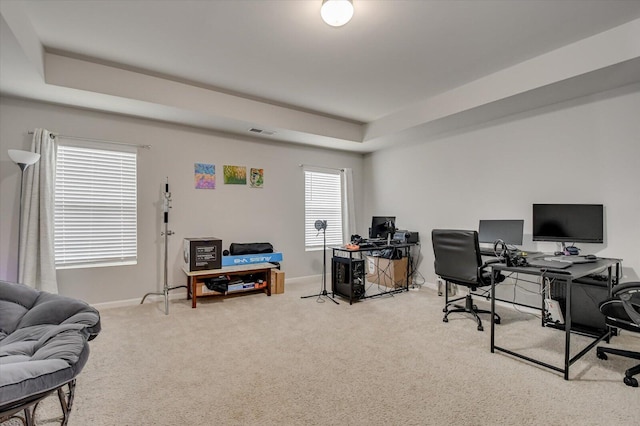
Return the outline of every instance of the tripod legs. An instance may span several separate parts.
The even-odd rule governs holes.
[[[325,229],[327,224],[325,222],[325,228],[321,228],[323,229],[323,263],[322,280],[323,284],[322,291],[317,294],[307,296],[303,296],[300,298],[306,298],[317,297],[319,302],[321,300],[323,295],[336,304],[340,303],[333,298],[334,297],[330,297],[326,289],[326,233]]]
[[[324,296],[328,298],[328,299],[336,304],[339,304],[338,300],[337,302],[333,297],[332,298],[329,294],[326,290],[327,289],[323,289],[320,293],[312,295],[304,296],[300,297],[303,299],[307,298],[318,297],[320,300],[322,296]]]
[[[165,310],[164,308],[165,315],[168,315],[169,311],[168,300],[169,302],[169,292],[175,289],[182,288],[187,288],[187,286],[185,285],[181,285],[179,286],[169,287],[165,287],[163,291],[164,292],[151,292],[144,295],[140,303],[142,305],[147,297],[148,296],[153,295],[157,295],[164,296],[164,300]]]

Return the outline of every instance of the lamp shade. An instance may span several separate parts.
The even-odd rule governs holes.
[[[342,26],[349,22],[354,14],[354,8],[351,0],[323,0],[323,3],[321,7],[321,17],[328,25],[336,27]]]
[[[8,154],[13,162],[19,165],[26,165],[26,166],[34,164],[40,159],[40,154],[28,151],[9,149]]]

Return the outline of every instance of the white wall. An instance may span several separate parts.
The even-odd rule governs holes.
[[[322,274],[322,253],[304,251],[304,180],[299,164],[303,163],[337,168],[348,167],[353,169],[356,207],[356,214],[362,211],[362,155],[223,135],[191,128],[151,121],[2,97],[0,107],[0,279],[15,280],[20,170],[8,159],[7,149],[30,149],[31,139],[27,132],[40,127],[62,134],[153,145],[151,150],[140,150],[138,158],[138,264],[134,266],[58,270],[59,293],[95,303],[133,299],[162,288],[163,238],[159,235],[162,227],[162,195],[165,177],[169,177],[173,203],[169,218],[169,229],[176,233],[169,240],[169,280],[171,285],[185,284],[186,278],[180,267],[182,239],[186,237],[220,237],[225,249],[233,242],[271,242],[276,250],[284,252],[283,269],[289,278]],[[222,168],[224,164],[264,168],[266,186],[262,189],[222,184]],[[216,164],[217,186],[215,190],[194,190],[193,168],[196,162]]]
[[[374,153],[365,157],[365,218],[375,214],[396,214],[399,228],[420,231],[423,258],[419,270],[429,283],[436,283],[430,234],[433,228],[477,229],[479,219],[525,219],[525,249],[548,252],[556,250],[556,243],[532,243],[531,238],[531,212],[533,203],[602,203],[605,207],[605,244],[578,244],[584,254],[623,258],[623,270],[627,280],[637,280],[640,273],[640,86],[635,85],[587,98],[549,107],[471,129]]]

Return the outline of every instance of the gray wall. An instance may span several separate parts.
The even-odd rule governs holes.
[[[423,258],[419,269],[429,284],[435,281],[430,233],[433,228],[477,229],[479,219],[525,219],[525,249],[548,252],[556,250],[556,243],[532,243],[531,238],[531,212],[533,203],[602,203],[605,207],[605,244],[578,244],[584,254],[623,258],[625,280],[637,280],[640,269],[640,86],[636,85],[519,115],[483,126],[367,155],[365,162],[365,218],[373,214],[395,214],[399,227],[420,232]]]
[[[183,237],[212,236],[222,237],[224,247],[233,242],[269,241],[286,256],[282,266],[289,278],[321,274],[322,252],[305,252],[303,237],[303,180],[299,163],[353,168],[358,233],[365,236],[372,215],[396,215],[398,227],[419,231],[423,245],[419,270],[427,283],[435,283],[430,235],[431,229],[443,227],[477,229],[478,219],[525,219],[525,250],[554,251],[557,244],[531,242],[531,204],[536,203],[604,203],[606,219],[604,244],[580,244],[583,253],[623,258],[625,280],[639,279],[640,267],[640,168],[637,163],[640,156],[640,89],[637,85],[518,115],[463,131],[403,145],[365,156],[287,144],[267,143],[151,121],[6,98],[0,99],[0,278],[15,279],[19,169],[7,158],[7,148],[28,149],[31,143],[27,131],[39,126],[64,134],[93,137],[154,145],[152,150],[139,152],[139,261],[137,266],[59,270],[60,293],[84,299],[93,303],[134,299],[162,287],[161,198],[165,176],[169,176],[174,199],[169,228],[177,233],[170,238],[170,282],[175,285],[186,281],[180,267],[180,249]],[[265,189],[222,185],[219,179],[216,191],[194,190],[192,164],[196,162],[215,163],[219,171],[223,163],[265,168]]]
[[[182,239],[186,237],[220,237],[226,249],[231,242],[271,242],[277,250],[284,253],[283,269],[290,278],[322,274],[322,252],[304,252],[304,179],[299,164],[303,163],[337,168],[348,167],[353,169],[356,207],[356,214],[362,211],[362,179],[363,155],[271,142],[264,142],[151,121],[2,97],[0,107],[0,279],[15,280],[20,172],[8,157],[7,149],[30,149],[31,139],[26,132],[40,127],[62,134],[153,145],[151,150],[140,150],[138,158],[138,265],[132,266],[57,270],[60,294],[81,298],[91,303],[127,300],[141,297],[147,292],[161,290],[163,242],[160,232],[162,227],[162,195],[165,177],[169,177],[173,201],[169,224],[175,234],[169,238],[169,280],[172,285],[185,284],[186,278],[180,267]],[[264,189],[253,189],[248,186],[226,185],[222,183],[222,168],[224,164],[263,168],[265,175]],[[193,167],[196,162],[216,164],[217,186],[215,190],[194,190]]]

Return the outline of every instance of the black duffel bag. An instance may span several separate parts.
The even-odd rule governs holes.
[[[218,277],[206,279],[205,278],[204,283],[207,288],[212,291],[216,291],[222,293],[226,293],[228,290],[228,286],[230,279],[226,276],[222,276]]]
[[[274,253],[272,244],[268,243],[231,243],[230,248],[230,255],[244,255],[251,254]]]

